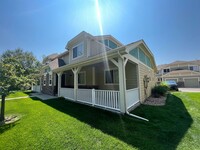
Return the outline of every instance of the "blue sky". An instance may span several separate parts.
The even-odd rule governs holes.
[[[112,35],[124,44],[128,44],[143,38],[154,55],[157,65],[171,62],[177,60],[191,60],[200,59],[200,0],[99,0],[99,3],[101,14],[103,33]],[[35,56],[41,61],[43,55],[47,55],[53,53],[60,53],[65,51],[65,47],[68,41],[83,30],[92,34],[93,35],[100,35],[101,33],[99,27],[95,5],[95,0],[0,0],[0,53],[8,49],[12,49],[21,48],[28,51],[32,51]]]

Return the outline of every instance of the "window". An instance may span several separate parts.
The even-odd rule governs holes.
[[[52,74],[49,74],[49,86],[52,86]]]
[[[43,85],[46,86],[46,74],[44,74],[43,79]]]
[[[163,69],[163,72],[166,73],[170,72],[170,69]]]
[[[136,49],[131,50],[129,53],[133,56],[138,59],[138,48],[134,48]]]
[[[73,59],[79,57],[83,55],[84,51],[84,44],[82,43],[73,48]]]
[[[114,49],[118,47],[117,44],[116,45],[113,41],[106,39],[104,40],[99,40],[99,42],[100,42],[112,49]]]
[[[78,84],[81,85],[85,85],[86,83],[86,77],[85,72],[80,72],[78,75]]]
[[[190,66],[189,69],[194,71],[198,71],[198,66]]]
[[[139,50],[139,60],[145,64],[146,64],[145,57],[145,53],[141,50]]]
[[[108,84],[118,84],[119,83],[118,70],[116,69],[112,69],[114,70],[106,70],[105,73],[105,83]]]
[[[116,48],[117,48],[117,46],[113,41],[109,40],[109,47],[113,49]]]
[[[144,53],[140,48],[136,48],[132,49],[129,53],[130,54],[136,58],[138,59],[149,67],[152,68],[153,67],[149,56]]]

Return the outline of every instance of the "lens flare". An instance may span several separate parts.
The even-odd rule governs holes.
[[[97,18],[99,27],[101,38],[102,43],[104,43],[104,41],[103,32],[102,19],[101,21],[102,17],[101,19],[101,13],[100,9],[99,2],[100,1],[96,0],[95,3]],[[103,54],[102,54],[104,59],[103,64],[104,64],[104,68],[111,69],[109,67],[107,55],[106,51],[106,47],[105,44],[103,44]]]

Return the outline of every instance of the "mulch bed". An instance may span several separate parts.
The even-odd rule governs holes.
[[[0,122],[0,126],[7,125],[5,124],[10,124],[16,122],[20,120],[20,117],[15,115],[10,115],[12,116],[6,116],[4,121]]]
[[[166,97],[162,96],[162,97],[157,98],[150,96],[151,97],[147,98],[143,104],[145,105],[158,106],[164,106],[166,101]]]

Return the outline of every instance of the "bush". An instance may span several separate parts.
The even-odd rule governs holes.
[[[156,86],[152,89],[152,93],[153,97],[157,97],[157,98],[161,96],[165,96],[166,94],[169,89],[169,87],[165,85],[159,85],[157,86]]]

